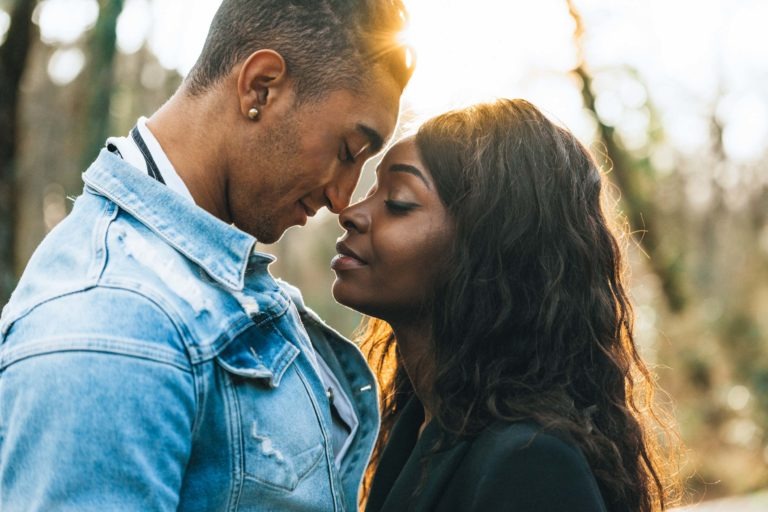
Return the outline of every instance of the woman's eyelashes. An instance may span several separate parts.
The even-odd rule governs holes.
[[[404,215],[413,210],[419,207],[419,205],[415,203],[399,201],[391,200],[385,200],[384,202],[387,209],[390,213],[397,215]]]

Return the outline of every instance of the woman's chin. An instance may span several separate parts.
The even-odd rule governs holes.
[[[332,286],[332,294],[335,300],[340,304],[354,310],[357,310],[357,301],[354,300],[354,294],[351,293],[347,284],[343,282],[337,277]]]
[[[370,303],[370,297],[360,297],[360,290],[356,290],[347,283],[341,281],[337,277],[332,286],[332,294],[336,302],[348,308],[368,316],[378,316],[374,313],[378,309]]]

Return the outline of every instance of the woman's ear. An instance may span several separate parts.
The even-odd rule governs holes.
[[[285,62],[282,56],[274,50],[264,49],[253,53],[242,63],[237,76],[237,89],[241,114],[252,120],[262,117],[277,104],[293,100],[293,86],[289,79]]]

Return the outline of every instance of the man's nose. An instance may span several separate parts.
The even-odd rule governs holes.
[[[338,214],[350,204],[351,198],[359,180],[363,164],[355,164],[353,169],[347,168],[339,168],[333,181],[325,188],[325,196],[328,209],[333,213]]]

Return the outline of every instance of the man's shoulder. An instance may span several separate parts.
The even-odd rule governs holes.
[[[30,262],[0,320],[0,336],[14,334],[15,339],[26,337],[37,339],[86,338],[97,344],[109,344],[110,340],[133,340],[153,349],[192,353],[199,360],[209,358],[218,351],[247,319],[238,303],[196,265],[136,219],[100,198],[82,197],[69,217],[42,242]]]
[[[108,223],[117,215],[117,207],[102,199],[87,192],[76,199],[72,212],[47,234],[32,254],[20,279],[8,302],[3,309],[0,325],[3,334],[10,328],[10,324],[22,317],[38,306],[63,296],[81,291],[92,287],[97,283],[107,259],[102,239]]]
[[[78,198],[71,213],[44,238],[31,257],[8,303],[3,310],[2,326],[7,330],[8,325],[43,305],[64,307],[83,318],[96,318],[101,314],[126,313],[132,310],[138,301],[147,308],[156,307],[165,310],[170,309],[167,298],[162,292],[163,277],[152,271],[153,267],[181,269],[171,248],[165,248],[162,241],[138,222],[121,212],[118,206],[102,197],[87,192]],[[97,305],[90,303],[96,295],[102,302]]]

